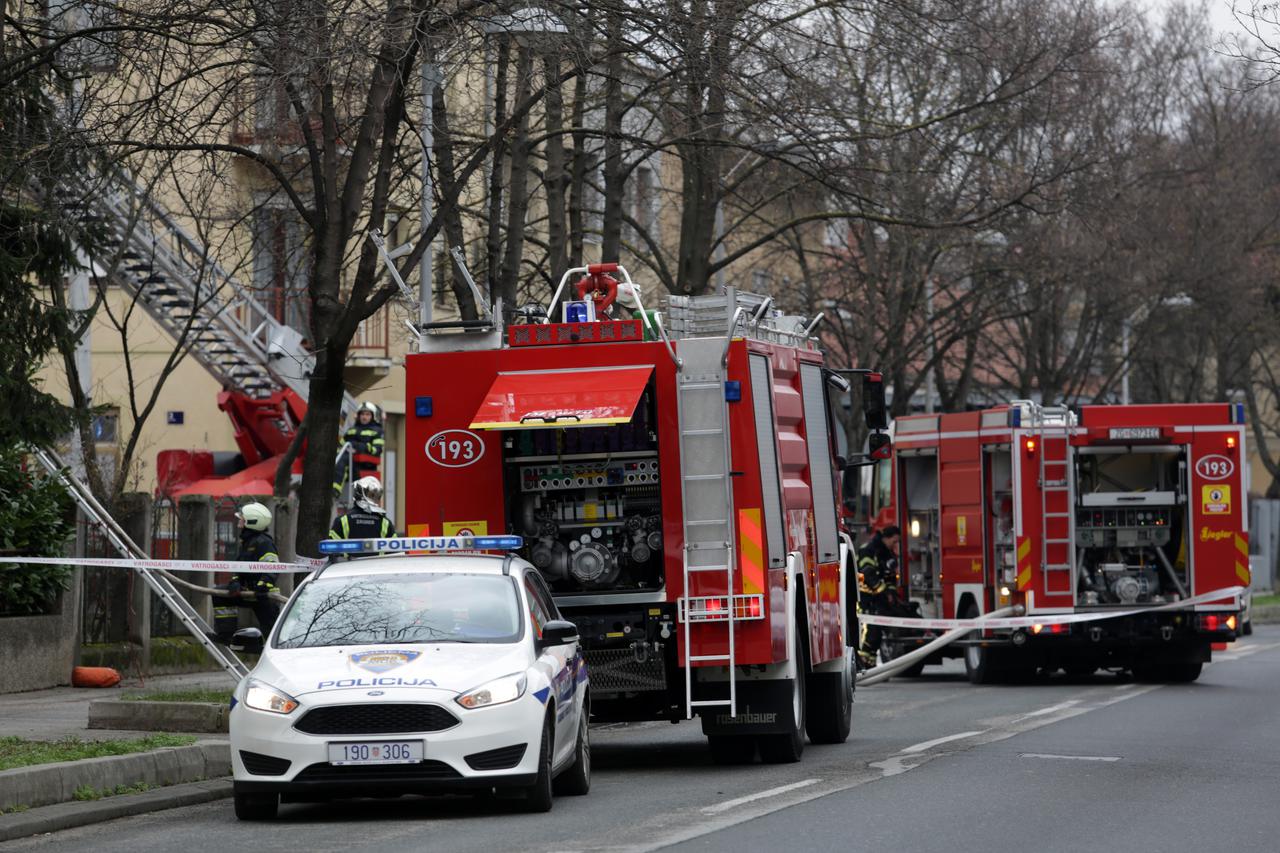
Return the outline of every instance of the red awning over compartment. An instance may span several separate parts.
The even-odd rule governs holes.
[[[469,426],[473,429],[530,429],[619,424],[630,421],[653,369],[651,365],[500,373],[494,380]]]

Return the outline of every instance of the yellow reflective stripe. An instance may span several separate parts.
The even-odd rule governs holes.
[[[742,591],[746,594],[755,594],[764,592],[765,572],[763,558],[763,534],[761,522],[761,510],[757,508],[741,509],[738,514],[740,534],[740,552],[743,571]]]
[[[1238,562],[1235,565],[1235,571],[1238,578],[1245,585],[1249,585],[1251,581],[1251,573],[1248,567]]]
[[[1031,569],[1029,565],[1018,573],[1017,578],[1017,589],[1020,591],[1025,590],[1030,583],[1031,579]]]
[[[340,519],[340,523],[342,531],[342,539],[350,538],[350,533],[349,520],[348,516],[344,514]]]
[[[259,562],[279,562],[278,554],[274,552],[268,552],[258,559]]]
[[[1249,552],[1247,539],[1239,533],[1237,533],[1234,538],[1236,547],[1239,553],[1243,555],[1247,558]]]
[[[1031,545],[1029,537],[1023,537],[1017,548],[1017,561],[1020,562],[1027,557],[1030,552],[1030,547]]]

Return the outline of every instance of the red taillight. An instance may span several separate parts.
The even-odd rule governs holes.
[[[724,604],[722,599],[714,598],[712,599],[708,599],[706,603],[706,609],[709,611],[718,611],[724,609]]]
[[[762,612],[762,608],[761,599],[752,597],[749,602],[749,612],[752,617],[759,617]]]
[[[1200,629],[1206,632],[1232,632],[1236,631],[1237,621],[1235,614],[1209,613],[1204,613],[1197,616]]]
[[[1069,626],[1065,624],[1032,624],[1031,631],[1033,635],[1048,634],[1054,635],[1061,634],[1065,634],[1069,632]]]

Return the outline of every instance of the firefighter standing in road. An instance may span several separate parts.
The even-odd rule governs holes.
[[[349,466],[353,471],[353,478],[360,479],[372,475],[376,480],[385,442],[384,429],[378,420],[378,408],[371,403],[363,402],[356,413],[356,422],[343,434],[343,440],[351,448],[341,456],[335,471],[333,485],[335,493],[340,493],[346,481]]]
[[[871,539],[858,550],[859,613],[884,614],[892,608],[894,595],[897,587],[898,562],[897,551],[901,533],[897,526],[890,525],[875,533]],[[875,666],[882,635],[880,626],[861,623],[859,645],[857,655],[860,668],[867,669]]]
[[[235,560],[245,562],[257,562],[278,563],[279,559],[275,543],[268,530],[272,520],[271,511],[261,503],[253,502],[242,507],[236,514],[240,530],[240,547]],[[263,634],[269,634],[279,613],[279,605],[270,598],[270,594],[277,591],[274,574],[254,573],[243,575],[234,575],[227,586],[227,592],[236,599],[246,592],[253,592],[255,597],[251,605]]]
[[[393,523],[386,517],[386,511],[380,506],[383,493],[381,483],[373,476],[366,476],[356,481],[353,488],[354,506],[334,521],[329,533],[329,539],[391,538],[397,535]]]

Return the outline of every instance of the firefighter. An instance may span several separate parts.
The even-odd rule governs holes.
[[[391,538],[397,535],[394,525],[387,517],[385,511],[380,505],[383,492],[380,481],[370,475],[356,481],[353,487],[354,506],[344,514],[335,519],[329,533],[329,539]]]
[[[859,613],[884,614],[892,610],[898,583],[898,564],[897,551],[901,533],[897,526],[889,525],[875,533],[872,538],[858,550],[857,572],[859,588]],[[883,632],[879,626],[860,623],[859,645],[857,654],[860,667],[866,669],[875,666]]]
[[[355,423],[343,434],[343,441],[351,447],[340,456],[335,471],[333,485],[335,493],[340,493],[346,482],[349,468],[353,469],[353,478],[358,479],[368,476],[378,478],[378,471],[385,443],[384,430],[378,419],[378,407],[367,401],[361,404],[355,415]]]
[[[214,601],[215,605],[231,603],[240,606],[251,606],[264,635],[269,634],[279,614],[279,605],[270,598],[270,594],[277,591],[274,574],[258,573],[234,574],[225,588],[231,598]],[[272,512],[262,503],[252,502],[243,506],[235,515],[240,529],[240,547],[235,559],[241,562],[258,562],[275,563],[279,562],[276,546],[269,530],[272,519]],[[254,593],[254,599],[250,605],[243,601],[244,593]]]

